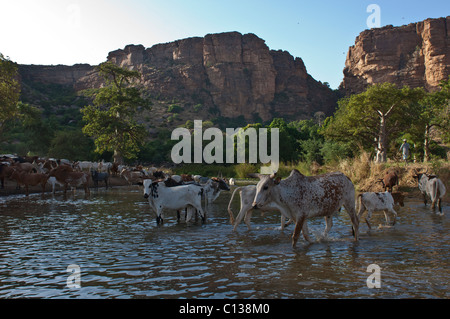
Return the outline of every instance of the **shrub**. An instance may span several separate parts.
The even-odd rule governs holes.
[[[180,105],[176,104],[171,104],[173,105],[169,105],[168,110],[168,112],[173,113],[180,113],[182,111],[182,107]]]

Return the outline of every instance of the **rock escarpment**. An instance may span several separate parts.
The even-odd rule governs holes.
[[[407,85],[411,87],[422,87],[432,91],[438,88],[440,81],[448,79],[450,72],[450,16],[445,18],[431,19],[398,27],[389,26],[364,31],[356,38],[355,45],[349,48],[344,71],[344,79],[340,87],[348,94],[362,92],[368,85],[377,83],[388,82],[394,83],[400,86]]]
[[[187,107],[201,104],[204,110],[209,110],[209,117],[218,116],[231,118],[243,116],[248,120],[258,118],[267,121],[276,116],[288,116],[292,118],[309,118],[318,110],[330,116],[334,111],[336,104],[335,94],[325,85],[314,80],[307,72],[302,60],[291,56],[287,51],[271,51],[262,39],[253,34],[241,34],[237,32],[229,32],[184,39],[164,44],[157,44],[148,49],[141,45],[129,45],[123,49],[110,52],[107,59],[121,66],[141,71],[143,89],[158,100],[177,100]],[[23,66],[19,68],[22,80],[70,85],[77,90],[101,86],[101,82],[93,67],[88,65],[60,66]]]

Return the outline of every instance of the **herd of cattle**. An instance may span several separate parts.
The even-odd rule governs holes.
[[[288,178],[281,179],[275,175],[250,174],[250,177],[259,178],[258,184],[236,187],[231,197],[228,207],[231,222],[235,230],[243,218],[249,229],[252,211],[256,209],[260,211],[277,211],[281,213],[281,228],[285,228],[285,218],[296,224],[292,238],[292,245],[295,246],[301,231],[306,241],[311,242],[308,232],[307,219],[315,217],[324,217],[326,224],[324,236],[328,233],[332,226],[332,215],[344,207],[350,218],[354,239],[358,240],[359,221],[364,212],[368,211],[365,221],[371,229],[370,219],[373,211],[384,211],[387,225],[391,224],[388,213],[393,215],[395,224],[397,214],[394,208],[395,203],[403,206],[404,195],[399,192],[393,192],[393,187],[398,185],[399,179],[395,172],[389,172],[381,179],[385,192],[365,192],[356,197],[354,185],[348,177],[339,172],[324,174],[316,176],[306,176],[294,169]],[[142,184],[144,191],[144,198],[148,199],[151,208],[156,214],[157,223],[163,222],[164,210],[177,211],[178,219],[184,210],[186,222],[199,215],[204,222],[209,205],[218,197],[221,191],[230,191],[230,185],[234,185],[234,180],[215,177],[209,178],[196,175],[170,175],[153,167],[145,169],[141,167],[129,168],[112,163],[72,162],[65,160],[43,159],[35,157],[22,157],[2,156],[0,160],[0,169],[1,187],[4,188],[5,179],[15,180],[18,187],[25,186],[27,197],[29,186],[41,185],[43,193],[47,183],[51,184],[53,193],[56,185],[63,187],[65,194],[69,186],[73,189],[82,186],[86,194],[89,194],[89,184],[91,180],[97,188],[99,182],[104,182],[107,189],[110,175],[122,176],[129,184]],[[427,173],[416,173],[419,189],[423,195],[425,206],[430,198],[433,210],[437,206],[442,215],[442,200],[446,191],[444,183],[436,176]],[[240,192],[240,211],[235,219],[231,207],[236,192]]]

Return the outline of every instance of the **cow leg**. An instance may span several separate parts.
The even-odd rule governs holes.
[[[387,209],[383,211],[385,216],[386,224],[386,226],[389,226],[390,224],[390,220],[389,216],[387,212],[389,211]]]
[[[427,204],[427,195],[425,194],[423,194],[424,201],[425,207]]]
[[[355,209],[355,204],[353,200],[352,202],[345,204],[344,205],[345,208],[347,212],[350,217],[352,224],[352,231],[356,242],[359,238],[359,219]]]
[[[161,224],[163,224],[162,212],[161,210],[157,210],[156,213],[156,217],[157,215],[156,221],[158,225]]]
[[[279,229],[284,230],[285,224],[285,219],[284,215],[281,214],[281,218],[280,223],[281,221],[281,228]]]
[[[250,218],[247,219],[247,214],[251,211],[251,207],[244,207],[241,203],[241,209],[238,215],[235,220],[234,224],[233,231],[236,231],[237,226],[238,226],[244,217],[245,215],[246,219],[246,223],[249,230],[250,228],[250,224],[248,223],[247,225],[247,221],[249,222]],[[251,212],[250,215],[251,217]]]
[[[432,200],[431,209],[433,209],[434,210],[436,206],[436,200]]]
[[[442,198],[439,198],[438,201],[438,208],[441,215],[443,215],[442,208],[441,204]]]
[[[195,217],[197,220],[197,213],[194,207],[192,206],[188,206],[184,209],[186,209],[185,219],[187,224],[191,220],[195,213]]]
[[[29,189],[27,184],[25,184],[26,194],[26,196],[29,196]]]
[[[367,224],[369,229],[371,229],[370,219],[372,214],[372,211],[370,210],[369,209],[367,215],[365,219],[366,223]]]
[[[248,230],[252,229],[251,228],[251,224],[250,222],[253,211],[253,209],[249,209],[245,214],[245,216],[244,221],[247,226]]]
[[[293,249],[295,247],[299,237],[300,233],[303,228],[303,225],[305,221],[305,216],[301,216],[297,221],[296,224],[292,238],[292,245]],[[306,237],[304,238],[309,241],[309,238],[309,237],[307,233],[306,235],[308,238],[308,240]],[[303,235],[305,236],[305,233],[305,231]]]
[[[292,219],[289,219],[287,223],[284,224],[284,227],[286,227],[290,225],[292,223],[293,223]],[[284,217],[283,214],[282,217]]]
[[[328,233],[331,229],[333,224],[332,217],[333,216],[326,216],[325,219],[326,225],[323,236],[326,238],[327,236],[328,238]]]
[[[307,225],[307,221],[305,220],[303,224],[302,231],[303,236],[305,240],[309,243],[313,243],[313,240],[310,238],[309,233],[308,227]]]
[[[394,217],[392,225],[395,225],[397,217],[397,215],[396,211],[392,208],[391,207],[390,211],[393,215]]]

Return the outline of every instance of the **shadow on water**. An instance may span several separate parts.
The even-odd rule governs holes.
[[[233,233],[227,210],[230,193],[223,193],[211,207],[206,222],[187,223],[177,221],[176,213],[167,212],[164,224],[158,226],[139,187],[92,191],[89,198],[84,198],[83,191],[65,197],[60,193],[53,195],[12,196],[0,199],[0,298],[32,297],[47,298],[138,298],[145,297],[174,298],[449,298],[448,287],[449,207],[445,206],[443,216],[434,213],[418,201],[410,201],[402,208],[397,208],[399,217],[393,228],[377,228],[376,225],[384,223],[384,214],[373,213],[371,231],[361,219],[359,242],[354,242],[347,214],[342,212],[333,217],[333,227],[327,238],[323,236],[325,224],[322,218],[308,221],[311,236],[317,241],[311,245],[300,239],[295,249],[291,247],[292,224],[281,232],[279,214],[253,214],[251,231],[243,223]],[[381,288],[369,289],[366,282],[371,273],[366,270],[373,263],[381,268]],[[80,288],[68,288],[68,265],[78,265],[80,270]]]

